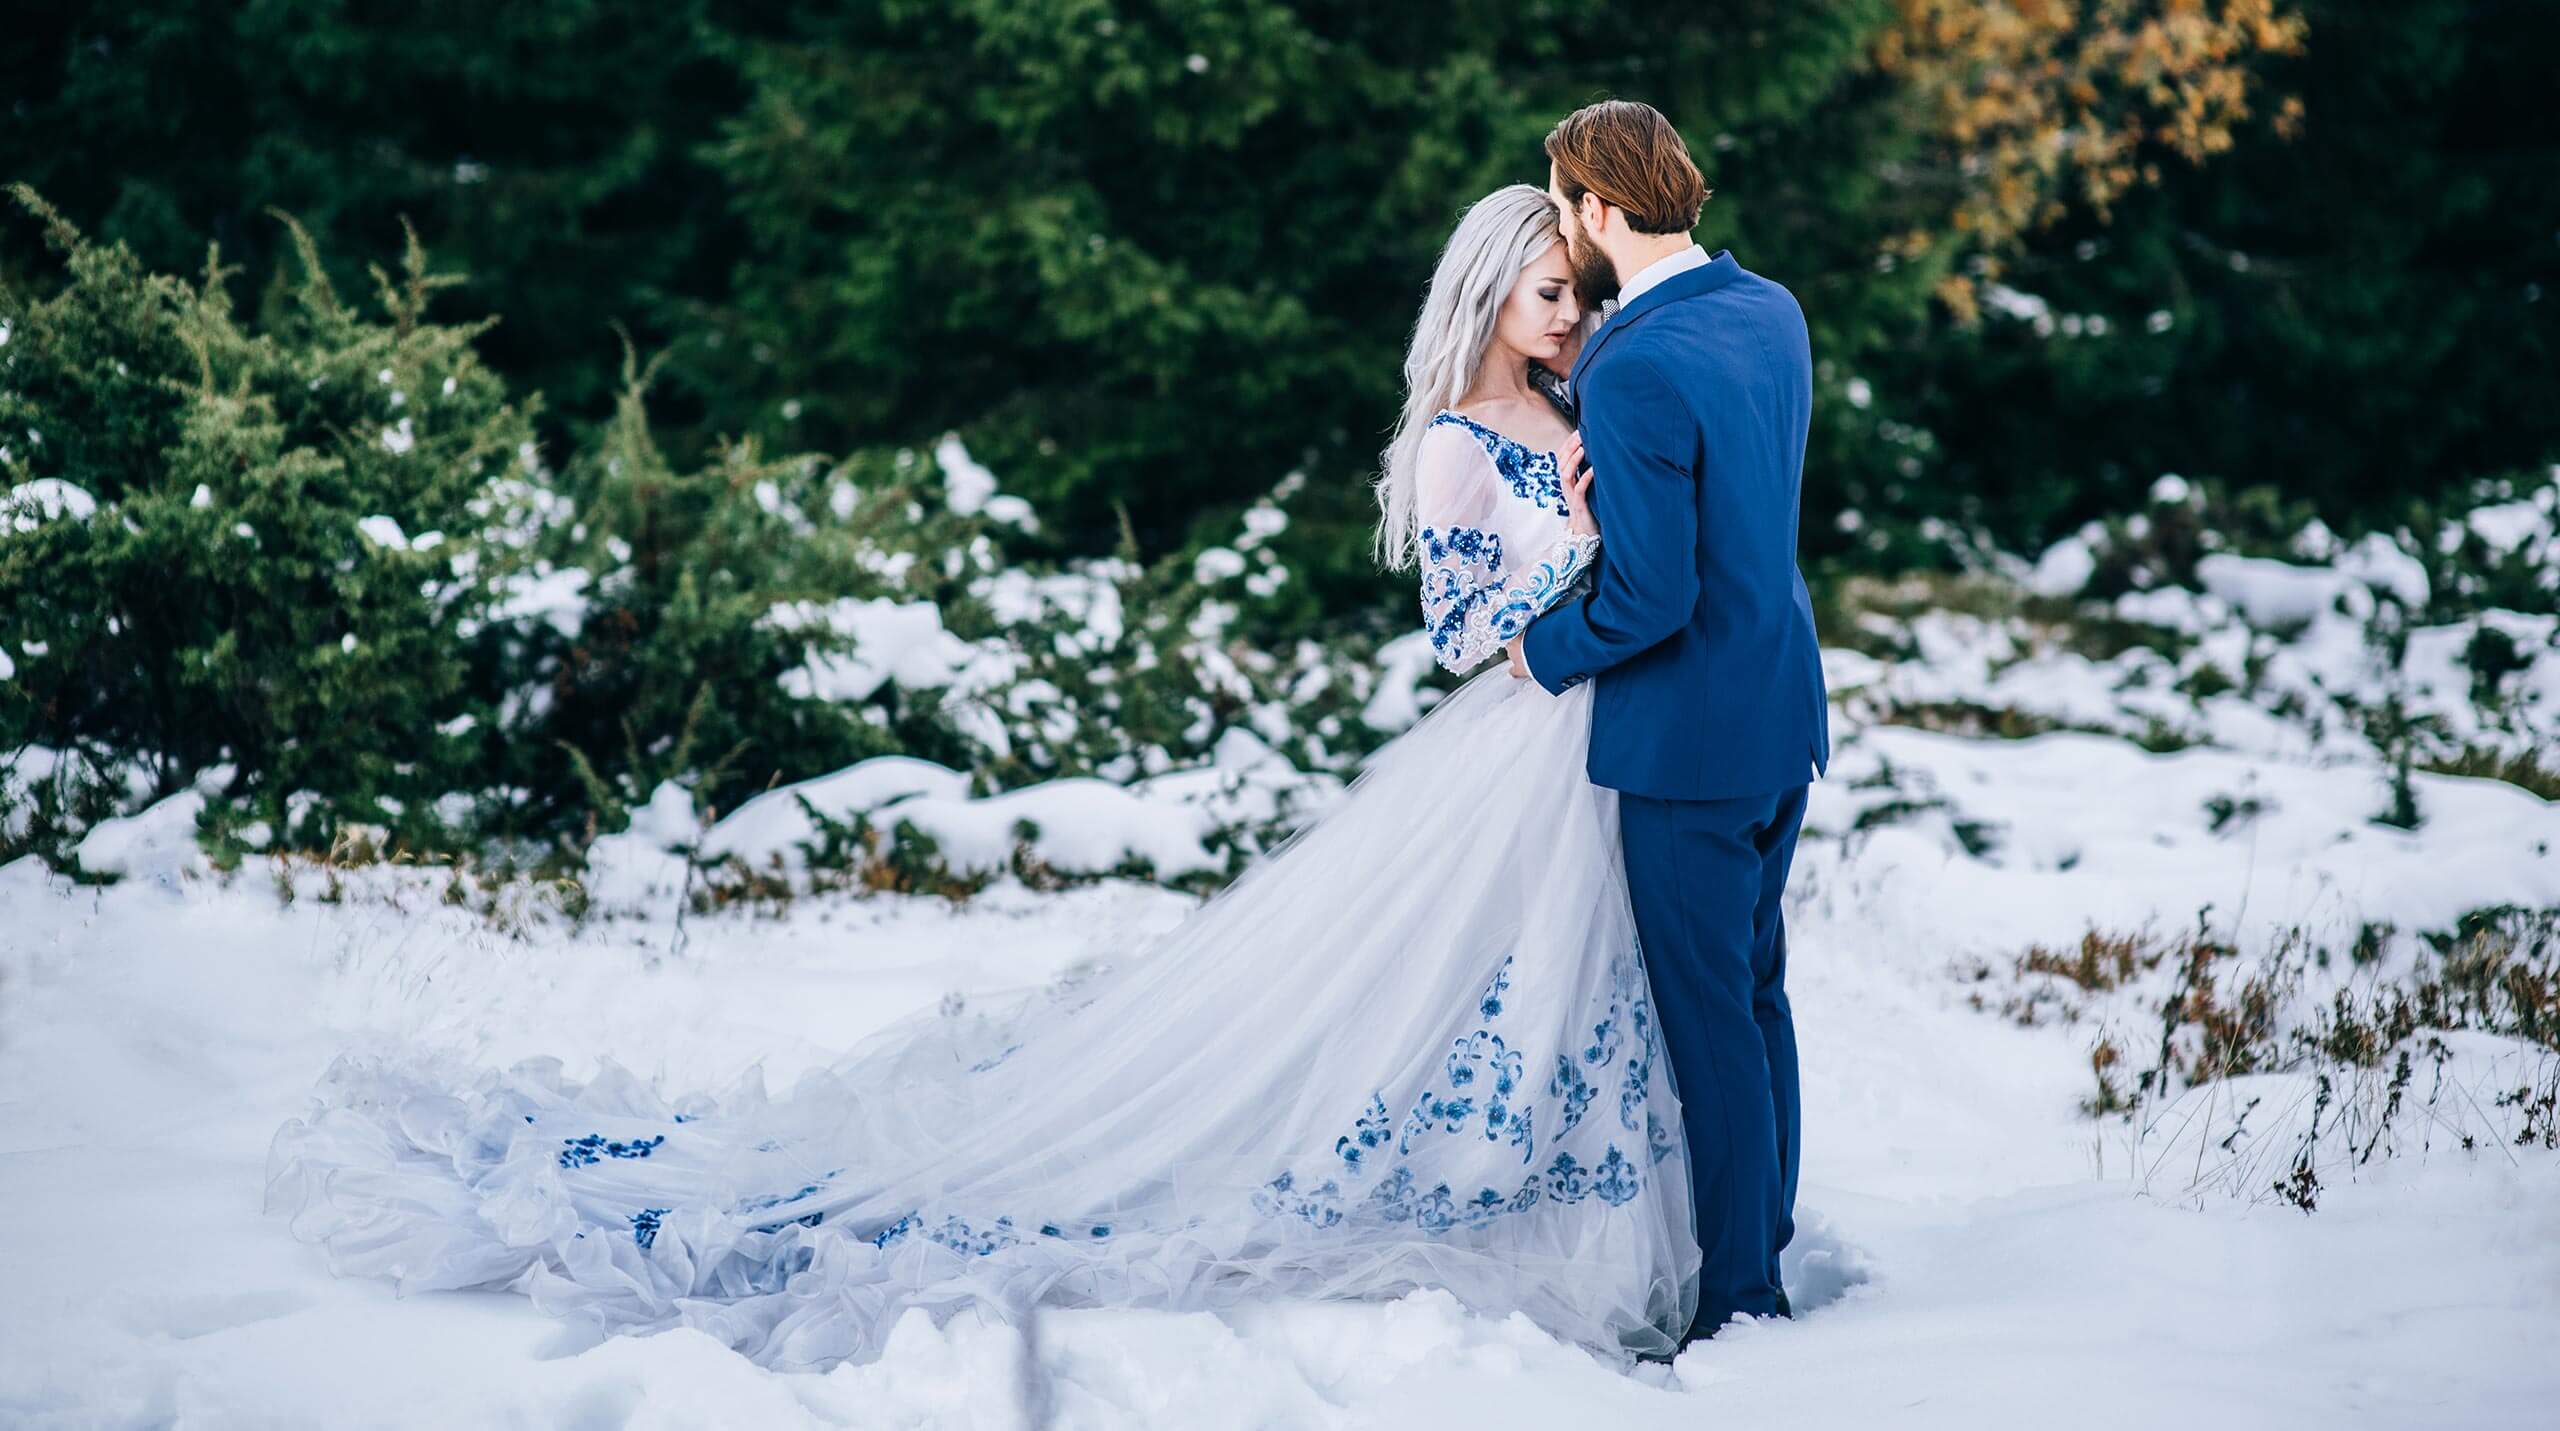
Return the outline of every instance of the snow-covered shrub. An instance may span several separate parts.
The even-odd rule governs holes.
[[[446,326],[425,317],[430,294],[458,279],[431,272],[413,232],[398,276],[376,270],[375,313],[361,313],[334,293],[305,234],[289,217],[302,273],[280,287],[274,318],[254,328],[232,314],[216,252],[198,281],[147,272],[123,245],[91,243],[23,185],[17,202],[40,219],[65,264],[62,284],[48,296],[0,290],[0,751],[73,750],[98,767],[143,766],[153,793],[171,792],[218,764],[235,771],[234,792],[322,789],[385,814],[450,787],[468,759],[433,732],[464,709],[468,674],[461,634],[489,600],[478,504],[530,437],[526,417],[471,349],[485,323]]]
[[[1830,592],[1821,626],[1834,698],[1851,727],[1877,721],[1975,734],[2027,736],[2062,728],[2121,735],[2156,751],[2207,744],[2375,770],[2375,813],[2405,825],[2427,818],[2410,793],[2410,771],[2489,776],[2560,797],[2560,621],[2549,593],[2560,588],[2560,543],[2552,537],[2560,496],[2549,484],[2486,484],[2471,495],[2477,506],[2346,539],[2312,519],[2279,540],[2269,535],[2297,514],[2257,495],[2224,501],[2216,484],[2162,478],[2143,514],[2090,525],[2029,560],[1946,532],[1963,574],[1847,579]]]
[[[469,737],[481,753],[483,827],[518,836],[586,838],[621,830],[627,810],[674,780],[710,810],[737,803],[762,788],[932,737],[793,680],[809,664],[849,656],[854,633],[772,617],[812,602],[876,598],[897,588],[880,557],[891,540],[915,552],[968,540],[984,521],[945,512],[926,518],[915,504],[916,474],[887,472],[884,460],[830,461],[814,453],[765,458],[751,441],[728,446],[691,471],[673,466],[653,439],[646,401],[651,376],[627,349],[615,417],[557,473],[528,473],[533,519],[493,537],[521,554],[486,619],[467,632],[486,678]]]
[[[2244,956],[2206,914],[2181,933],[2090,927],[2075,947],[2030,946],[2002,967],[1977,960],[1955,971],[1974,987],[1970,1002],[2018,1022],[2094,1025],[2082,1112],[2120,1127],[2142,1173],[2178,1195],[2212,1192],[2314,1207],[2325,1182],[2351,1177],[2374,1158],[2513,1142],[2560,1146],[2551,1098],[2560,1086],[2560,910],[2505,906],[2467,911],[2447,930],[2404,931],[2388,923],[2362,923],[2336,948],[2298,927],[2283,929],[2257,957]]]

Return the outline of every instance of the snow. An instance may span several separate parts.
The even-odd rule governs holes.
[[[2039,558],[2026,582],[2028,588],[2042,595],[2064,597],[2077,594],[2087,583],[2095,569],[2095,555],[2086,541],[2074,535],[2055,543]]]
[[[817,778],[759,793],[699,835],[699,854],[707,863],[739,862],[753,871],[802,874],[824,839],[817,817],[844,826],[862,818],[885,835],[905,824],[932,841],[943,868],[960,875],[1001,873],[1011,867],[1018,846],[1048,869],[1067,877],[1109,874],[1132,860],[1145,860],[1160,879],[1224,868],[1205,841],[1222,827],[1265,822],[1338,792],[1339,780],[1301,772],[1251,732],[1232,728],[1218,741],[1207,762],[1122,785],[1091,778],[1064,779],[973,798],[968,774],[910,756],[879,756]],[[649,847],[658,851],[695,843],[694,831],[679,824]],[[618,909],[636,907],[619,885],[611,902]]]
[[[357,524],[358,531],[376,545],[395,550],[407,550],[410,546],[409,540],[397,520],[387,515],[375,514],[362,519]]]
[[[93,515],[97,505],[94,496],[78,485],[60,479],[44,478],[14,485],[0,502],[0,510],[8,513],[12,529],[21,532],[33,531],[45,522],[55,520],[85,521]]]
[[[1804,1180],[1785,1275],[1800,1318],[1735,1327],[1665,1366],[1622,1374],[1518,1317],[1484,1317],[1431,1290],[1376,1304],[1253,1305],[1219,1315],[1051,1309],[1024,1326],[910,1313],[879,1362],[803,1376],[768,1374],[694,1331],[592,1344],[511,1293],[414,1295],[330,1277],[321,1255],[257,1212],[267,1141],[341,1050],[414,1039],[490,1065],[553,1055],[581,1074],[609,1058],[674,1092],[724,1086],[755,1064],[780,1088],[902,1015],[1136,956],[1194,900],[1113,872],[1143,860],[1160,880],[1226,869],[1225,838],[1339,799],[1345,778],[1292,766],[1288,708],[1257,700],[1241,671],[1279,658],[1232,641],[1233,603],[1204,601],[1181,654],[1236,711],[1196,703],[1191,763],[1146,745],[1085,776],[984,793],[967,770],[883,755],[713,811],[668,781],[587,851],[582,900],[558,883],[263,854],[218,873],[194,839],[220,770],[156,804],[142,766],[94,771],[128,798],[76,844],[78,885],[29,857],[0,870],[0,1351],[0,1424],[50,1426],[339,1424],[358,1405],[383,1424],[859,1426],[2151,1426],[2181,1416],[2263,1426],[2536,1424],[2560,1393],[2560,1154],[2527,1139],[2504,1093],[2560,1079],[2560,1053],[2482,1030],[2424,1030],[2426,1094],[2362,1162],[2323,1152],[2316,1212],[2272,1194],[2318,1117],[2374,1127],[2381,1070],[2293,1065],[2144,1094],[2130,1118],[2086,1115],[2096,1048],[2146,1068],[2182,970],[2169,957],[2102,989],[2025,973],[2019,956],[2096,932],[2164,940],[2201,929],[2232,951],[2226,974],[2289,968],[2270,996],[2280,1035],[2421,969],[2429,940],[2488,908],[2560,909],[2560,810],[2514,783],[2413,771],[2414,829],[2378,823],[2394,792],[2360,715],[2393,701],[2438,749],[2548,759],[2560,736],[2560,615],[2488,608],[2428,625],[2429,569],[2391,536],[2345,541],[2315,521],[2289,543],[2295,561],[2209,552],[2192,588],[2155,582],[2086,608],[2175,637],[2092,656],[2028,617],[1943,609],[1867,614],[1822,660],[1835,702],[1831,772],[1814,786],[1788,897],[1789,977],[1804,1074]],[[963,640],[931,602],[882,598],[777,605],[767,622],[851,639],[782,677],[795,695],[862,702],[889,684],[936,699],[965,735],[1002,754],[1005,712],[1047,720],[1062,700],[1003,639]],[[1008,567],[986,538],[930,556],[1003,624],[1034,623],[1062,657],[1106,651],[1127,635],[1116,560],[1039,574]],[[927,838],[944,869],[990,882],[967,901],[821,888],[822,822]],[[1439,696],[1428,638],[1413,630],[1342,676],[1376,730],[1406,730]],[[2475,508],[2452,532],[2553,576],[2560,488]],[[580,630],[592,575],[541,566],[506,577],[490,618]],[[1266,594],[1288,575],[1267,545],[1289,519],[1265,502],[1193,574]],[[2004,572],[2049,599],[2081,596],[2114,538],[2096,521]],[[1034,531],[1033,511],[950,436],[933,449],[954,510]],[[23,835],[34,791],[89,757],[34,747],[0,758],[0,827]],[[1931,705],[2070,727],[1996,740],[1895,722]],[[88,516],[87,493],[37,482],[10,490],[13,523]],[[705,912],[690,899],[743,866],[790,892]],[[2480,705],[2470,653],[2485,631],[2506,638],[2519,664]],[[377,545],[420,551],[442,539],[375,515],[357,525]],[[1994,284],[1990,306],[2050,333],[2049,304]],[[567,509],[530,484],[519,548]],[[2196,504],[2189,482],[2160,475],[2154,507]],[[1299,679],[1309,699],[1337,674],[1315,663]],[[896,590],[914,553],[874,563]]]
[[[659,784],[646,804],[633,810],[626,831],[598,837],[589,850],[584,884],[594,904],[607,909],[671,908],[687,887],[689,872],[687,858],[676,851],[692,847],[702,836],[690,795],[672,781]]]
[[[2547,545],[2552,539],[2555,508],[2560,508],[2560,486],[2543,486],[2533,498],[2477,507],[2466,513],[2461,527],[2447,527],[2447,536],[2457,541],[2464,529],[2478,536],[2490,551],[2501,554],[2527,554],[2538,545]]]
[[[1031,824],[1030,848],[1039,859],[1063,871],[1086,872],[1112,869],[1131,856],[1149,861],[1160,878],[1219,868],[1223,864],[1200,843],[1201,819],[1104,780],[1082,777],[1061,779],[980,799],[928,795],[897,803],[883,818],[912,825],[933,840],[946,866],[955,872],[996,872],[1009,865],[1022,822]]]
[[[2253,624],[2268,629],[2308,624],[2332,612],[2360,621],[2374,613],[2376,594],[2388,594],[2413,610],[2425,606],[2429,583],[2422,565],[2377,534],[2343,551],[2332,565],[2308,566],[2214,552],[2197,559],[2197,573],[2206,590],[2242,613]]]
[[[79,844],[74,855],[82,869],[95,875],[112,875],[174,887],[181,876],[201,873],[209,868],[196,840],[197,821],[205,806],[205,796],[191,790],[155,804],[134,815],[104,820],[91,827]]]
[[[1209,765],[1124,787],[1072,779],[973,800],[959,771],[888,757],[756,797],[702,831],[682,790],[661,786],[601,862],[625,917],[573,923],[522,887],[495,913],[447,905],[442,871],[375,866],[330,876],[307,862],[256,860],[229,880],[154,855],[193,814],[185,796],[91,836],[135,876],[103,889],[74,887],[27,859],[0,869],[0,1149],[0,1259],[14,1274],[0,1317],[0,1420],[39,1425],[330,1423],[357,1405],[398,1424],[1269,1426],[2142,1425],[2198,1414],[2239,1425],[2528,1425],[2560,1390],[2545,1347],[2560,1323],[2560,1158],[2537,1148],[2413,1149],[2331,1180],[2313,1215],[2183,1171],[2212,1121],[2175,1102],[2150,1141],[2080,1114],[2093,1022],[2022,1025],[1969,1007],[1950,965],[2104,927],[2187,927],[2206,904],[2245,951],[2303,927],[2332,939],[2374,917],[2426,929],[2486,903],[2560,904],[2560,811],[2508,784],[2419,773],[2417,831],[2373,825],[2374,781],[2278,755],[2201,748],[2154,755],[2113,737],[2064,730],[2013,742],[1841,723],[1831,777],[1816,783],[1789,896],[1790,990],[1801,1040],[1806,1147],[1797,1236],[1786,1265],[1799,1320],[1742,1327],[1625,1376],[1517,1318],[1481,1317],[1428,1290],[1380,1304],[1253,1305],[1224,1315],[1050,1309],[1025,1327],[912,1314],[879,1362],[800,1376],[768,1374],[695,1332],[590,1345],[510,1293],[414,1295],[329,1276],[319,1254],[256,1211],[266,1141],[341,1047],[379,1037],[419,1038],[492,1064],[551,1054],[582,1071],[609,1056],[671,1090],[720,1086],[756,1060],[780,1089],[873,1028],[951,995],[1021,986],[1139,946],[1192,905],[1163,887],[1113,880],[1043,895],[1003,878],[974,900],[812,894],[774,915],[692,914],[677,937],[670,846],[757,859],[812,837],[801,806],[914,821],[960,863],[1002,868],[1021,817],[1041,827],[1041,857],[1091,870],[1139,852],[1169,871],[1196,859],[1201,813],[1178,798],[1287,766],[1253,735],[1230,731]],[[2549,1052],[2487,1035],[2456,1036],[2492,1088]],[[2301,1104],[2301,1074],[2267,1074],[2186,1095]],[[2254,795],[2261,813],[2213,831],[2207,800]]]
[[[1247,568],[1246,558],[1240,552],[1224,547],[1210,547],[1201,551],[1195,559],[1195,580],[1203,584],[1210,584],[1243,574]]]
[[[774,607],[763,620],[784,632],[821,628],[854,641],[852,654],[816,653],[782,680],[785,689],[795,695],[834,701],[860,701],[891,681],[907,689],[934,689],[961,683],[970,693],[1001,682],[1019,659],[999,644],[973,645],[947,633],[939,608],[930,602],[876,598],[864,600],[844,599],[830,603],[796,602]]]
[[[947,503],[955,512],[980,514],[993,522],[1029,532],[1038,530],[1038,522],[1030,503],[1016,496],[999,495],[997,479],[992,471],[972,457],[957,434],[946,434],[937,442],[933,456],[945,475]]]
[[[1426,706],[1418,683],[1436,667],[1436,656],[1425,631],[1406,632],[1380,648],[1377,658],[1381,671],[1378,683],[1362,711],[1363,720],[1376,729],[1392,732],[1406,729],[1419,719]]]
[[[964,794],[970,781],[966,775],[926,760],[884,755],[832,773],[760,793],[718,822],[702,839],[702,854],[709,859],[737,858],[758,869],[774,864],[796,868],[806,848],[820,840],[820,828],[807,812],[811,809],[832,822],[843,823],[897,801],[929,793],[949,798]]]
[[[552,568],[545,564],[531,571],[513,574],[500,583],[499,595],[489,614],[490,621],[543,621],[564,637],[575,637],[581,629],[587,609],[591,574],[578,568]],[[459,634],[467,638],[476,630],[476,623],[465,623]]]

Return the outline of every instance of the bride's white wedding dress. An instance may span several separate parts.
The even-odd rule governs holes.
[[[612,1062],[581,1083],[550,1057],[479,1070],[412,1046],[342,1054],[322,1079],[311,1111],[280,1128],[269,1155],[267,1201],[343,1275],[381,1276],[409,1289],[508,1288],[607,1334],[693,1325],[775,1369],[872,1359],[905,1309],[983,1305],[1008,1318],[1037,1303],[1197,1309],[1264,1297],[1379,1298],[1437,1286],[1489,1316],[1519,1310],[1555,1334],[1619,1358],[1672,1348],[1691,1316],[1698,1259],[1681,1127],[1621,872],[1613,793],[1585,779],[1589,685],[1554,696],[1494,664],[1372,757],[1342,799],[1145,949],[1085,981],[972,1001],[965,1017],[928,1009],[867,1038],[783,1096],[767,1096],[755,1069],[726,1094],[664,1097]],[[1442,662],[1461,672],[1486,657],[1589,565],[1598,539],[1567,534],[1555,458],[1447,412],[1426,432],[1421,469],[1424,614]]]

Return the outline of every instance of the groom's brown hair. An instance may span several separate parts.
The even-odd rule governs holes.
[[[1607,100],[1578,109],[1558,123],[1544,141],[1545,152],[1554,163],[1559,190],[1568,204],[1577,206],[1586,191],[1626,212],[1630,226],[1640,233],[1682,233],[1694,227],[1709,190],[1677,131],[1661,113],[1641,101]]]

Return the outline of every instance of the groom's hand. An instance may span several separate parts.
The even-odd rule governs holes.
[[[1525,629],[1522,634],[1514,637],[1504,644],[1507,652],[1510,674],[1519,679],[1530,679],[1530,673],[1526,665],[1522,652],[1525,636]]]

